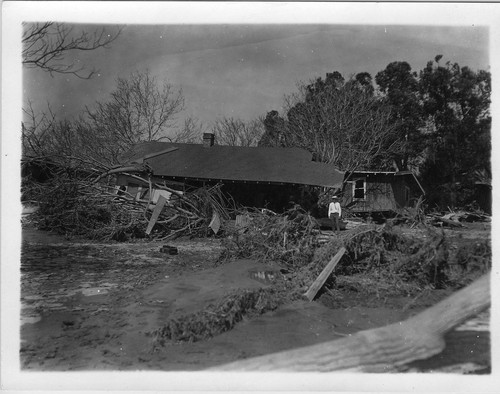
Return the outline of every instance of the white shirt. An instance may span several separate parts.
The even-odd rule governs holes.
[[[341,207],[339,202],[331,202],[329,205],[328,213],[328,217],[329,217],[331,213],[339,213],[339,217],[341,217]]]

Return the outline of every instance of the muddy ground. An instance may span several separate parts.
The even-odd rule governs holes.
[[[177,247],[178,255],[172,255],[159,252],[165,242],[142,242],[105,244],[71,240],[24,226],[21,265],[21,369],[26,370],[61,371],[104,370],[160,370],[164,371],[199,370],[245,358],[314,344],[339,338],[363,330],[403,320],[449,295],[453,290],[429,290],[418,297],[404,295],[380,297],[358,289],[346,288],[339,294],[326,292],[313,302],[298,300],[287,302],[276,310],[259,315],[246,316],[231,330],[206,340],[191,343],[169,341],[159,347],[150,334],[169,319],[198,311],[229,293],[240,290],[264,288],[270,284],[254,273],[274,270],[279,276],[279,268],[248,260],[233,261],[223,265],[216,263],[221,251],[220,241],[215,238],[168,241],[169,245]],[[490,372],[489,311],[447,336],[451,344],[442,354],[412,366],[412,370],[428,372],[443,371],[466,373],[486,373]],[[451,232],[458,242],[479,240],[490,236],[489,224],[470,224],[468,228]]]

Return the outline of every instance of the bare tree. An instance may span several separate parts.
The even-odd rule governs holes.
[[[401,142],[397,139],[395,126],[390,117],[390,109],[380,103],[370,90],[366,89],[353,79],[345,83],[337,79],[332,83],[328,83],[328,77],[326,83],[321,80],[313,81],[308,84],[299,84],[298,92],[285,98],[286,119],[272,122],[273,130],[268,130],[267,135],[272,131],[274,143],[284,146],[295,146],[304,148],[314,153],[318,161],[334,164],[338,168],[347,172],[351,172],[357,169],[367,169],[382,162],[381,158],[388,157],[401,148]]]
[[[258,143],[264,132],[263,119],[258,119],[247,122],[242,121],[241,119],[229,118],[224,117],[216,120],[212,128],[212,132],[216,135],[216,140],[219,145],[240,146],[257,146]]]
[[[181,91],[175,89],[165,81],[161,84],[148,72],[133,72],[128,79],[118,78],[117,87],[107,102],[97,102],[94,109],[87,108],[85,113],[77,120],[71,122],[65,121],[58,121],[49,106],[48,111],[36,116],[30,103],[24,111],[26,120],[22,123],[24,154],[41,156],[58,154],[62,156],[74,157],[112,165],[117,163],[122,155],[135,144],[141,141],[150,141],[173,140],[181,137],[175,135],[176,117],[183,108],[184,99]],[[184,127],[182,138],[186,141],[194,138],[200,127],[194,120],[188,120]]]
[[[30,102],[24,110],[26,120],[22,122],[22,136],[23,160],[38,160],[42,163],[46,162],[57,163],[68,168],[72,167],[75,168],[86,163],[96,167],[104,167],[99,156],[91,154],[93,148],[97,145],[95,140],[89,143],[86,138],[87,134],[81,132],[80,122],[71,122],[65,119],[59,120],[48,104],[47,110],[36,116]]]
[[[173,136],[169,138],[171,142],[182,143],[195,143],[200,142],[203,132],[204,128],[202,123],[197,119],[193,117],[189,117],[184,120],[183,125]]]
[[[122,153],[127,150],[133,145],[141,141],[160,141],[165,139],[169,140],[172,133],[176,126],[176,117],[184,106],[184,99],[181,89],[177,90],[166,81],[161,83],[147,71],[132,73],[128,79],[118,78],[117,87],[111,94],[110,100],[105,102],[97,102],[94,109],[87,108],[84,128],[88,130],[88,138],[98,142],[108,150],[107,157],[114,160]]]
[[[43,113],[39,116],[36,115],[31,101],[28,101],[28,106],[23,109],[25,119],[22,123],[22,146],[24,154],[30,156],[41,156],[46,155],[50,145],[47,141],[51,138],[51,134],[56,123],[56,116],[49,105],[48,107],[48,111]]]
[[[98,29],[91,33],[84,30],[79,32],[75,32],[74,27],[63,23],[45,22],[43,23],[25,23],[22,39],[23,48],[22,51],[22,62],[25,67],[32,68],[39,68],[52,74],[56,73],[71,74],[84,79],[89,79],[97,72],[96,68],[85,72],[85,66],[78,64],[78,61],[69,61],[69,53],[75,51],[89,51],[106,47],[110,44],[118,37],[121,32],[122,28],[119,27],[111,31],[105,28]]]

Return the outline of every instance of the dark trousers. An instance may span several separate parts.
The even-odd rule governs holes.
[[[331,215],[330,213],[330,218],[332,221],[332,230],[335,231],[340,231],[340,226],[339,222],[340,218],[339,213],[332,213]]]

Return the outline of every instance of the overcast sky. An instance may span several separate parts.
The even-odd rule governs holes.
[[[92,80],[82,80],[70,75],[50,75],[38,69],[24,69],[23,74],[23,101],[30,99],[39,111],[48,103],[62,118],[77,115],[87,106],[91,107],[98,100],[106,100],[116,85],[116,77],[128,77],[132,71],[149,69],[152,74],[182,89],[186,100],[186,107],[182,116],[193,115],[208,127],[219,116],[230,116],[249,120],[281,107],[283,95],[294,91],[297,82],[323,76],[328,72],[339,71],[346,77],[359,72],[368,71],[373,77],[392,61],[407,61],[417,72],[439,53],[444,55],[443,62],[448,60],[477,69],[489,69],[488,42],[488,27],[461,26],[449,27],[432,26],[358,25],[340,25],[336,24],[308,25],[289,24],[283,25],[230,25],[226,24],[204,25],[151,25],[127,24],[118,39],[107,49],[71,53],[71,59],[101,70]],[[98,26],[76,25],[75,30],[82,28],[90,30]]]

